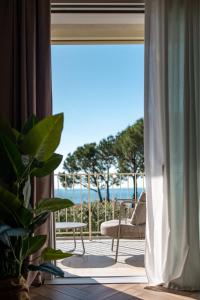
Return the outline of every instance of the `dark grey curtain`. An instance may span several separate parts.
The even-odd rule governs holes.
[[[43,117],[50,114],[52,109],[51,100],[51,86],[50,43],[50,0],[0,0],[0,35],[1,39],[0,54],[0,96],[1,114],[9,120],[13,126],[17,126],[19,129],[30,114],[34,113],[39,117]]]
[[[0,0],[0,35],[1,39],[0,54],[0,117],[9,121],[11,125],[19,129],[21,128],[25,120],[33,113],[40,118],[50,115],[52,111],[51,92],[51,60],[50,37],[50,0]],[[34,198],[34,202],[43,197],[49,197],[51,194],[51,178],[47,177],[39,181],[33,183]],[[49,224],[46,224],[40,228],[40,232],[45,233],[49,233]],[[29,278],[30,283],[33,280]]]

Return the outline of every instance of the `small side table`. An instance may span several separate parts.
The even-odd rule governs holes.
[[[57,229],[69,229],[73,231],[74,247],[75,248],[70,251],[75,251],[76,249],[76,242],[75,233],[76,229],[79,229],[80,231],[80,235],[82,244],[83,252],[81,255],[84,255],[85,253],[85,249],[83,237],[83,228],[87,226],[87,224],[86,223],[72,222],[56,222],[55,227]]]

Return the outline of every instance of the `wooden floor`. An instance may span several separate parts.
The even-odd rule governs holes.
[[[31,288],[31,300],[42,300],[40,299],[48,300],[104,300],[102,299],[110,300],[127,300],[132,299],[138,300],[142,299],[149,300],[179,300],[200,299],[200,293],[182,292],[169,291],[163,288],[157,287],[149,287],[143,284],[115,284],[103,285],[100,284],[96,285],[45,285],[38,288]]]

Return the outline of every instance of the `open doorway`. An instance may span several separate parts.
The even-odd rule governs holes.
[[[64,159],[60,167],[56,172],[54,191],[57,196],[71,199],[75,204],[73,208],[61,212],[55,216],[57,223],[64,222],[76,222],[85,224],[83,231],[84,246],[80,237],[80,229],[76,235],[76,254],[82,254],[85,247],[85,253],[81,256],[75,255],[57,263],[64,270],[67,278],[88,278],[101,282],[109,280],[113,282],[124,280],[131,282],[133,276],[143,278],[145,277],[144,262],[144,239],[128,240],[121,239],[117,263],[115,263],[115,246],[112,251],[112,240],[101,235],[101,222],[119,218],[120,208],[119,199],[127,200],[138,199],[139,195],[145,188],[145,182],[143,160],[143,126],[144,104],[143,96],[144,84],[144,45],[131,44],[125,45],[115,44],[117,45],[58,45],[52,46],[53,82],[53,113],[63,111],[65,115],[65,125],[60,146],[58,152],[62,154]],[[68,252],[74,246],[73,231],[65,228],[56,230],[56,247]],[[127,217],[131,216],[134,204],[127,206]]]

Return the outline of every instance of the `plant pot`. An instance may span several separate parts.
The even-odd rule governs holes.
[[[0,280],[0,299],[13,300],[30,300],[29,293],[29,288],[27,284],[25,279],[22,277],[18,278],[8,278]]]

